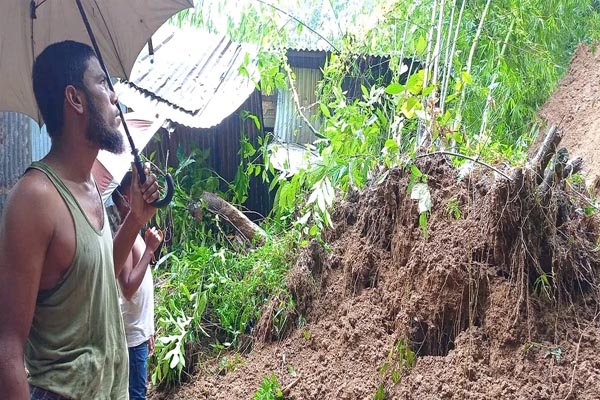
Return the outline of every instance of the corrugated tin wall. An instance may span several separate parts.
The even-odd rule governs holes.
[[[31,144],[30,142],[31,122],[30,118],[22,114],[5,112],[0,114],[0,216],[3,209],[7,194],[31,161]]]
[[[47,133],[45,125],[40,129],[39,125],[32,119],[30,119],[31,123],[31,157],[32,161],[37,161],[43,158],[49,151],[51,146],[51,142],[50,138]]]
[[[22,114],[6,112],[0,112],[0,215],[1,215],[7,195],[10,190],[22,174],[32,161],[40,159],[47,154],[50,148],[50,140],[44,128],[41,130],[36,122],[32,119]]]
[[[310,129],[299,115],[293,96],[292,91],[278,91],[276,118],[274,130],[275,136],[281,140],[286,142],[303,144],[312,142],[317,139]],[[304,114],[309,120],[315,129],[319,129],[319,122],[316,118],[319,109],[316,96],[316,88],[318,83],[322,78],[322,73],[319,69],[292,67],[296,77],[296,87],[298,94],[300,106]]]
[[[257,90],[253,93],[239,109],[216,126],[208,129],[191,128],[176,124],[174,131],[169,135],[163,130],[161,141],[152,141],[145,149],[146,155],[154,152],[161,168],[165,163],[164,159],[168,149],[169,155],[169,165],[176,166],[178,149],[186,156],[196,149],[209,150],[208,166],[229,182],[233,182],[240,160],[239,156],[241,133],[244,132],[252,143],[257,147],[257,138],[263,134],[262,129],[258,130],[250,118],[242,121],[242,112],[247,111],[257,116],[262,120],[262,112],[261,95]],[[265,216],[270,210],[272,205],[272,197],[268,191],[268,186],[257,177],[253,177],[250,182],[249,195],[244,207]],[[257,215],[248,215],[252,218]]]

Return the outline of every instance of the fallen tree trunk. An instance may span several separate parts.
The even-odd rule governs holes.
[[[562,133],[556,126],[552,126],[547,132],[543,142],[535,156],[530,160],[529,164],[535,170],[537,183],[538,185],[542,183],[544,178],[544,171],[555,153],[559,143],[562,139]]]
[[[583,166],[583,161],[582,157],[577,157],[577,158],[569,160],[567,163],[563,172],[563,177],[568,178],[569,176],[577,173],[580,172]]]
[[[234,206],[215,194],[210,192],[204,192],[201,196],[202,201],[208,210],[222,217],[230,224],[248,241],[260,245],[264,244],[267,235],[265,231],[253,222]],[[188,208],[190,212],[197,220],[201,220],[201,214],[202,204],[196,202],[191,204]]]
[[[564,177],[563,175],[569,159],[567,158],[569,157],[568,152],[566,148],[562,148],[557,151],[554,160],[554,164],[546,168],[543,181],[540,186],[541,193],[545,196],[552,186],[554,182],[558,183],[562,182]]]

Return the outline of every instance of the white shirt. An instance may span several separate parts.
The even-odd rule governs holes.
[[[135,347],[149,340],[154,333],[154,291],[152,275],[150,266],[148,266],[144,277],[140,286],[128,302],[121,294],[120,299],[121,310],[125,328],[127,347]]]

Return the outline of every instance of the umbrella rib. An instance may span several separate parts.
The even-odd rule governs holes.
[[[120,65],[122,70],[123,76],[123,77],[127,78],[127,71],[126,71],[121,59],[115,42],[112,35],[111,31],[108,26],[105,18],[96,0],[94,0],[94,2],[106,29],[108,33],[108,37],[109,37],[115,51],[116,58]]]
[[[31,42],[31,46],[32,64],[35,60],[35,52],[34,27],[34,23],[35,9],[36,9],[43,4],[43,3],[48,0],[43,0],[39,5],[35,5],[35,3],[33,3],[34,7],[32,15],[30,15],[31,25],[31,36],[30,38]],[[41,127],[41,123],[42,119],[40,112],[39,107],[36,108],[37,112],[37,122],[40,127]]]
[[[43,0],[38,4],[33,3],[35,4],[35,9],[39,8],[40,6],[44,4],[47,0]]]

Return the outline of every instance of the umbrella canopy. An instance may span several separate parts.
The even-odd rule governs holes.
[[[2,0],[0,7],[0,111],[14,111],[29,115],[41,124],[41,116],[38,110],[32,87],[32,68],[35,57],[50,44],[66,40],[72,40],[92,44],[75,0]],[[168,19],[179,11],[193,6],[193,0],[101,0],[81,0],[108,71],[113,76],[127,79],[139,53],[152,34]]]

